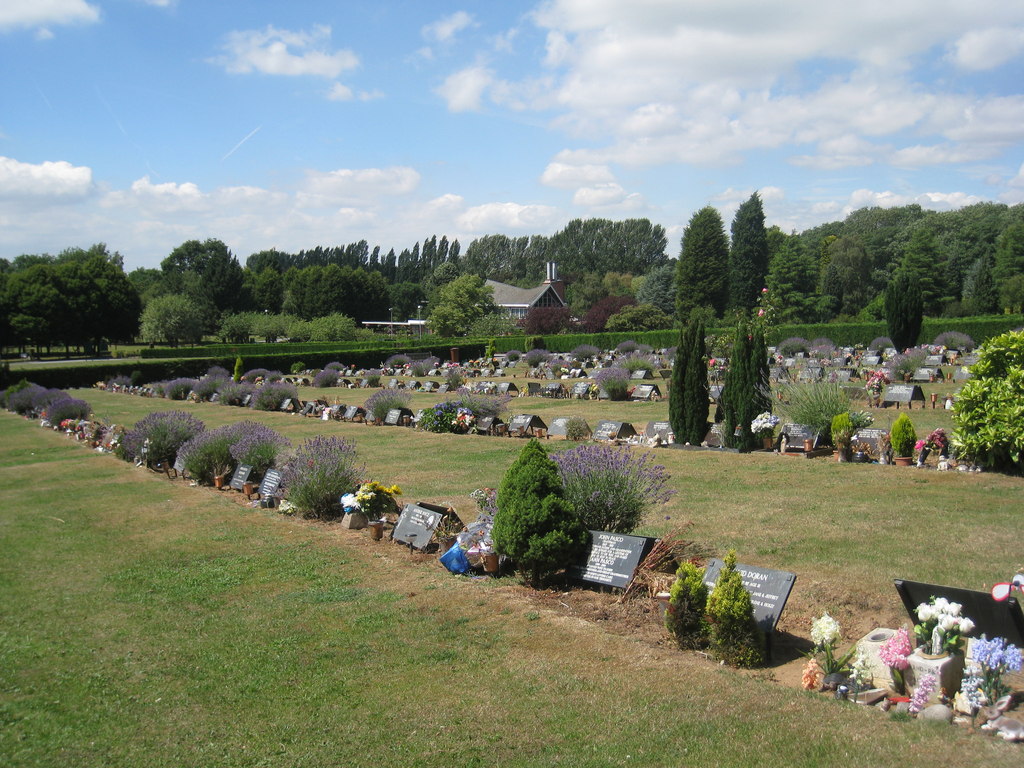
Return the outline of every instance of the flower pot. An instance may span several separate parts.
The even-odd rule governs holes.
[[[774,437],[763,437],[763,448],[766,450],[772,450],[774,445]]]
[[[483,563],[485,572],[492,575],[497,574],[499,567],[499,557],[497,553],[488,553],[483,556]]]
[[[253,483],[247,481],[243,483],[243,492],[248,498],[255,492],[255,488]]]
[[[910,467],[914,461],[912,456],[897,456],[893,458],[894,465],[898,466]]]
[[[377,541],[381,540],[383,538],[384,524],[384,520],[377,520],[368,523],[372,540]]]
[[[216,489],[221,489],[225,486],[226,476],[224,475],[217,475],[213,477],[214,485]]]
[[[805,452],[809,452],[813,451],[814,443],[813,439],[805,439],[803,442],[803,447]]]

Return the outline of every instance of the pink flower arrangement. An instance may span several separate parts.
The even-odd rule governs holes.
[[[893,636],[879,647],[879,658],[890,670],[897,693],[903,693],[905,689],[905,683],[903,671],[909,667],[909,657],[913,651],[907,629],[901,627]]]

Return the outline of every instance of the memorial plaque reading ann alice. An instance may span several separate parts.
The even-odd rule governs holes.
[[[593,583],[623,588],[628,586],[639,563],[655,542],[653,538],[632,536],[598,531],[590,531],[591,543],[585,563],[571,567],[569,572],[578,579]]]

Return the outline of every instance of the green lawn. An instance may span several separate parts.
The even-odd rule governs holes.
[[[904,721],[773,683],[773,669],[747,674],[718,666],[699,656],[645,643],[534,605],[513,580],[468,580],[448,575],[434,560],[354,532],[244,507],[230,494],[195,488],[94,452],[11,414],[0,414],[0,552],[0,766],[614,766],[813,766],[857,763],[932,765],[951,756],[965,766],[1020,765],[1020,747],[957,729]],[[679,494],[644,523],[650,533],[690,519],[692,535],[720,552],[735,546],[742,562],[795,571],[799,578],[781,628],[806,637],[806,618],[827,608],[863,624],[900,619],[893,576],[979,588],[1008,577],[1020,564],[1019,513],[1023,481],[996,475],[944,473],[778,457],[664,449],[657,452]],[[371,477],[401,484],[407,500],[448,501],[469,518],[472,488],[496,485],[522,443],[511,439],[430,434],[78,390],[107,422],[130,423],[155,408],[192,410],[211,427],[244,417],[258,418],[296,441],[324,431],[354,439]],[[644,422],[667,414],[667,404],[584,403],[523,398],[510,411]],[[336,390],[338,400],[360,404],[370,393]],[[927,410],[918,431],[949,415]],[[414,408],[438,398],[417,394]]]

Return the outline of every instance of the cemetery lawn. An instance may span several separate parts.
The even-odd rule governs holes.
[[[897,626],[905,619],[891,579],[904,578],[982,589],[1020,568],[1020,503],[1024,480],[985,473],[972,475],[779,457],[665,449],[654,454],[669,470],[677,497],[645,521],[644,533],[656,534],[689,520],[688,535],[721,554],[734,547],[741,562],[796,572],[798,579],[782,620],[783,662],[755,673],[732,670],[671,647],[652,614],[644,629],[582,618],[576,594],[606,597],[583,589],[534,595],[512,579],[470,580],[449,575],[430,557],[351,531],[242,506],[236,493],[195,487],[88,450],[34,423],[3,412],[0,416],[0,552],[0,765],[9,766],[705,766],[935,765],[954,756],[958,766],[1020,765],[1020,746],[936,724],[896,721],[875,710],[832,702],[787,684],[812,617],[827,609],[839,618],[849,643],[876,626]],[[430,434],[81,390],[100,419],[130,424],[152,410],[187,409],[212,427],[249,417],[266,423],[296,442],[317,433],[354,439],[371,478],[400,484],[406,501],[449,502],[467,519],[475,514],[467,493],[480,486],[496,486],[523,443],[512,439]],[[525,398],[511,402],[510,413],[626,419],[637,425],[666,416],[667,403],[596,403]],[[362,404],[370,392],[333,390],[340,402]],[[441,397],[416,394],[413,410]],[[926,422],[949,417],[928,409]]]

